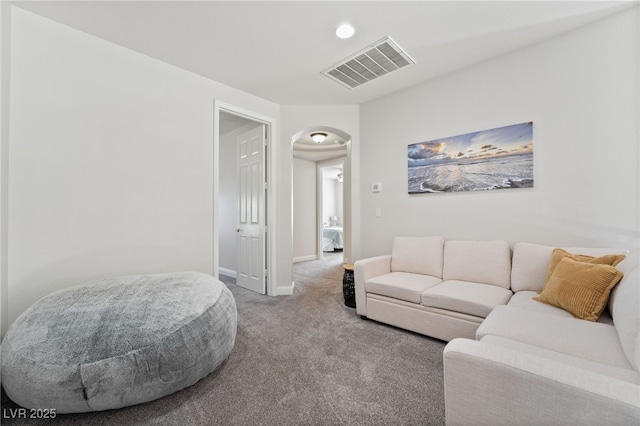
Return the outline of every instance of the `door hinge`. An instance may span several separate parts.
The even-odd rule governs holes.
[[[264,182],[264,189],[268,189],[268,182]]]

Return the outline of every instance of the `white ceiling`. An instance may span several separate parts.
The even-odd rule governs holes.
[[[115,1],[26,2],[14,1],[15,5],[104,39],[279,104],[359,104],[540,41],[617,12],[639,2],[587,1],[388,1],[158,1],[119,2]],[[387,35],[391,36],[418,63],[351,90],[321,75],[321,71]],[[348,41],[334,36],[335,28],[344,21],[355,25],[356,35]]]

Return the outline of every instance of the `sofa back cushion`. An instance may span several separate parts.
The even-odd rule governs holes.
[[[514,245],[513,254],[511,276],[511,288],[513,292],[524,291],[534,291],[541,292],[547,279],[547,275],[553,251],[555,247],[523,242],[519,242]],[[603,256],[611,254],[624,254],[628,251],[623,249],[603,248],[589,248],[561,247],[566,251],[573,254],[579,254],[591,256]]]
[[[435,276],[433,277],[442,278],[444,237],[438,236],[432,237],[395,237],[393,241],[392,251],[391,268],[392,272],[407,272]]]
[[[508,242],[504,241],[446,241],[444,249],[443,280],[459,280],[494,285],[505,288],[510,288],[511,252]]]
[[[640,370],[640,311],[638,308],[640,301],[640,269],[638,265],[640,262],[640,254],[637,249],[627,255],[626,259],[615,267],[623,272],[624,276],[620,282],[613,290],[610,296],[609,303],[609,308],[623,349],[630,363],[636,370]]]

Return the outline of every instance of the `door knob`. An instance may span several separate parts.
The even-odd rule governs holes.
[[[235,231],[239,233],[241,230],[240,228],[236,228]]]

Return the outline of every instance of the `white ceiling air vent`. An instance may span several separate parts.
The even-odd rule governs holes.
[[[349,88],[355,88],[367,82],[409,65],[415,64],[415,61],[405,52],[389,37],[385,37],[355,54],[332,66],[321,72],[328,77]]]

